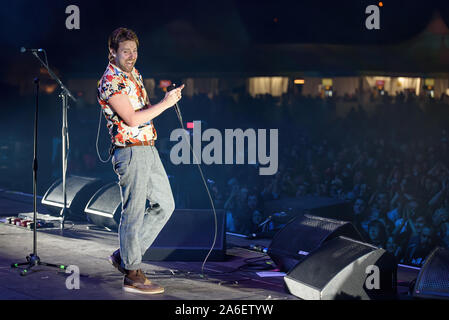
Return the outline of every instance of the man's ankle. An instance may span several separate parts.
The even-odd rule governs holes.
[[[137,272],[138,270],[123,269],[125,270],[125,274],[128,275],[133,275],[137,274]]]

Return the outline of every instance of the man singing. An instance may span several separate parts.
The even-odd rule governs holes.
[[[119,240],[120,248],[111,255],[109,260],[124,276],[123,289],[128,292],[134,292],[148,294],[155,294],[164,292],[164,288],[148,280],[140,268],[142,257],[151,245],[170,217],[174,209],[174,201],[169,181],[154,144],[157,134],[152,120],[171,107],[181,99],[181,93],[183,86],[166,93],[165,97],[158,104],[150,105],[142,77],[134,67],[137,59],[139,42],[135,33],[131,30],[124,28],[118,28],[112,32],[108,40],[109,56],[109,63],[99,83],[98,90],[98,101],[103,111],[112,141],[112,160],[113,168],[119,179],[122,204],[122,209],[119,230]],[[152,204],[151,208],[146,209],[146,199]]]

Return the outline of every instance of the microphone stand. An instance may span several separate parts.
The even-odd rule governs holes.
[[[69,141],[68,140],[68,132],[67,109],[69,108],[68,103],[68,97],[70,97],[74,102],[78,101],[76,99],[49,67],[47,63],[46,64],[34,50],[32,53],[40,62],[46,69],[51,77],[57,82],[60,87],[62,91],[59,96],[62,100],[62,178],[63,206],[60,212],[61,221],[60,226],[60,230],[64,230],[64,224],[67,213],[67,205],[66,182],[67,162]]]
[[[36,77],[34,80],[36,87],[36,106],[35,110],[34,133],[33,172],[33,235],[33,253],[26,257],[27,262],[17,263],[10,264],[12,268],[18,268],[19,266],[28,265],[28,268],[23,269],[21,273],[22,277],[26,275],[30,269],[37,265],[41,265],[53,267],[57,268],[61,270],[65,270],[66,266],[64,265],[42,262],[37,254],[37,191],[37,171],[38,167],[37,154],[38,112],[38,108],[39,104],[38,100],[39,92],[39,78]]]

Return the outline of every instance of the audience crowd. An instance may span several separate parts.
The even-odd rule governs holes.
[[[199,112],[190,119],[204,119],[208,126],[221,129],[228,128],[277,128],[279,132],[279,170],[274,176],[260,176],[257,165],[237,165],[213,168],[209,168],[209,182],[216,208],[223,208],[227,214],[227,227],[229,231],[247,235],[276,227],[272,222],[264,223],[273,212],[264,211],[264,202],[277,199],[315,196],[336,198],[350,203],[352,222],[369,243],[385,249],[395,255],[399,263],[422,265],[425,258],[435,246],[449,247],[449,145],[448,126],[449,114],[446,101],[410,96],[398,95],[394,97],[380,97],[373,111],[368,114],[360,104],[343,117],[336,116],[336,107],[340,100],[302,97],[276,99],[266,96],[253,98],[245,97],[239,100],[228,97],[197,97],[184,103],[184,109]],[[195,188],[200,189],[199,183]]]

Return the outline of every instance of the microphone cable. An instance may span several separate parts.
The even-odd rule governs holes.
[[[196,161],[197,166],[201,176],[202,180],[207,192],[212,208],[214,216],[214,237],[212,245],[202,264],[201,271],[201,276],[204,277],[204,267],[206,262],[213,250],[215,246],[217,237],[218,229],[217,216],[216,211],[210,191],[205,180],[203,172],[201,168],[200,163],[193,150],[192,146],[190,142],[190,137],[189,135],[188,140],[189,147]],[[179,121],[184,133],[186,133],[182,119],[181,113],[177,103],[175,103],[174,107]],[[172,86],[171,90],[175,88]]]
[[[99,140],[100,128],[102,116],[102,109],[100,106],[100,114],[98,126],[97,132],[96,143],[96,149],[97,155],[99,159],[102,163],[106,163],[110,160],[112,155],[110,153],[107,160],[104,160],[102,159],[100,154],[99,153],[98,142]]]

